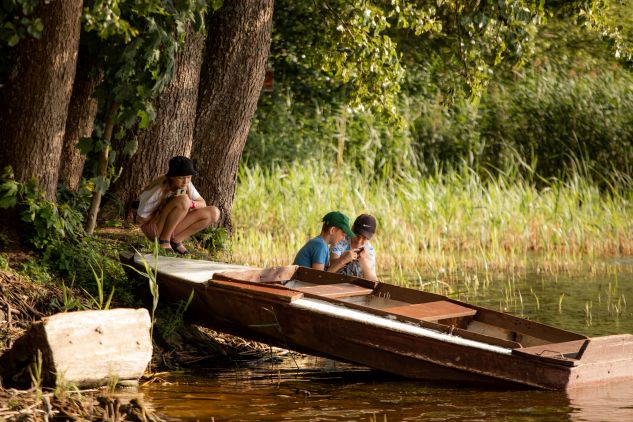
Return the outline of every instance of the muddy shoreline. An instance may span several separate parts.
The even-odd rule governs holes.
[[[112,420],[157,421],[163,420],[161,416],[145,406],[138,387],[120,388],[112,386],[96,389],[79,391],[71,386],[47,390],[35,386],[28,390],[5,389],[0,385],[0,421],[81,420]],[[154,376],[162,371],[183,370],[213,366],[234,365],[239,361],[259,358],[269,351],[269,347],[231,336],[221,334],[205,328],[187,324],[180,324],[166,337],[160,334],[161,330],[155,329],[152,360],[145,377],[139,381],[139,385],[150,382],[161,382],[160,376]],[[64,290],[54,283],[39,284],[11,270],[0,270],[0,354],[9,349],[15,340],[21,336],[32,323],[52,314],[64,311]],[[81,292],[73,292],[74,296],[81,298]]]

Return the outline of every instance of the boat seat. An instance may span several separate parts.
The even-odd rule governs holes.
[[[366,288],[350,283],[337,283],[333,284],[328,284],[309,286],[293,288],[296,290],[301,292],[329,298],[341,298],[354,296],[367,295],[372,293],[373,289]]]
[[[477,311],[446,300],[440,300],[431,302],[412,304],[401,306],[383,308],[383,311],[416,319],[427,321],[436,321],[445,319],[462,317],[475,315]]]

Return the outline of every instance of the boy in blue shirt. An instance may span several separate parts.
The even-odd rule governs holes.
[[[323,225],[320,235],[310,240],[300,249],[295,258],[293,264],[320,270],[326,270],[331,272],[335,272],[342,268],[344,264],[340,262],[330,268],[329,264],[329,246],[334,245],[345,238],[346,235],[351,237],[355,236],[350,227],[349,217],[338,211],[332,211],[323,217]],[[348,251],[349,254],[356,254],[352,251]]]

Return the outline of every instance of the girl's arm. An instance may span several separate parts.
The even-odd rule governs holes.
[[[377,281],[378,279],[375,270],[371,264],[369,253],[365,248],[358,254],[358,260],[363,274],[363,278],[373,281]]]
[[[207,206],[206,202],[202,196],[199,193],[193,184],[193,183],[189,182],[189,184],[188,188],[190,197],[192,201],[192,207],[190,208],[202,208]]]

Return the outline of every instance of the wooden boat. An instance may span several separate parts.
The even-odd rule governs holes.
[[[294,266],[258,269],[235,266],[227,268],[225,264],[176,258],[158,257],[157,269],[162,298],[187,299],[193,289],[196,293],[188,311],[190,320],[217,330],[301,352],[353,363],[414,379],[474,384],[493,384],[551,389],[565,389],[616,380],[633,380],[633,335],[627,334],[593,338],[507,314],[457,301],[444,296],[403,287]],[[140,268],[141,257],[137,256],[132,264]]]

